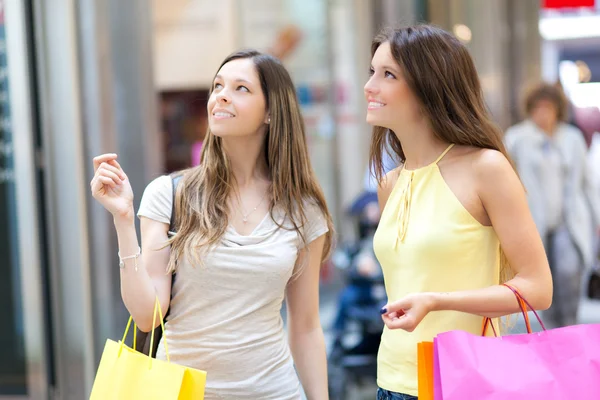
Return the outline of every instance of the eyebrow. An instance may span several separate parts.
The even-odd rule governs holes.
[[[249,81],[241,78],[237,78],[236,80],[235,78],[235,82],[241,82],[251,84],[253,83]],[[216,79],[225,79],[220,75],[216,75],[215,78]]]
[[[399,70],[395,67],[388,65],[381,65],[380,68],[393,71],[394,72],[399,73]],[[374,69],[373,65],[370,67]]]

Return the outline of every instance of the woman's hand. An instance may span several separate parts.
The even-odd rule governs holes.
[[[116,218],[123,217],[129,217],[133,215],[133,201],[134,195],[129,181],[126,175],[117,161],[117,154],[104,154],[94,158],[93,162],[95,175],[90,184],[92,195],[96,200]]]
[[[433,311],[435,298],[432,293],[413,293],[397,301],[388,304],[381,309],[382,318],[388,329],[401,329],[412,332],[429,312]]]

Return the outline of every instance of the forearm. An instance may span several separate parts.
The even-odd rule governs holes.
[[[520,311],[519,305],[513,292],[508,288],[501,285],[495,285],[489,287],[473,290],[442,293],[431,293],[432,300],[431,307],[432,311],[450,310],[474,314],[486,317],[499,317],[518,312]],[[551,290],[549,294],[545,289],[547,285],[539,284],[518,276],[507,282],[507,283],[518,290],[521,295],[530,303],[535,310],[545,310],[550,306],[552,295]]]
[[[147,271],[144,267],[141,255],[137,260],[129,259],[124,261],[125,267],[120,270],[121,284],[121,295],[126,307],[136,323],[143,330],[148,331],[153,327],[152,320],[153,313],[156,295],[154,284]],[[115,227],[117,232],[119,253],[123,257],[132,256],[138,252],[139,247],[135,225],[132,210],[131,215],[116,218],[114,219]],[[137,262],[137,272],[135,267]]]
[[[308,400],[313,400],[328,399],[326,352],[322,328],[320,324],[313,329],[304,331],[291,329],[289,334],[291,350],[298,373]]]

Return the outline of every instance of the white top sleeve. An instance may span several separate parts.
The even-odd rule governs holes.
[[[171,213],[173,202],[172,184],[170,176],[166,175],[157,178],[148,184],[143,194],[138,212],[138,217],[146,217],[159,222],[170,224]]]
[[[304,237],[307,245],[329,231],[326,219],[318,205],[313,201],[305,203],[305,211],[307,220],[305,224],[302,228]]]

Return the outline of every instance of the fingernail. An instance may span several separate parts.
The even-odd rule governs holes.
[[[387,309],[388,308],[384,307],[380,309],[380,314],[384,314],[387,313]]]

